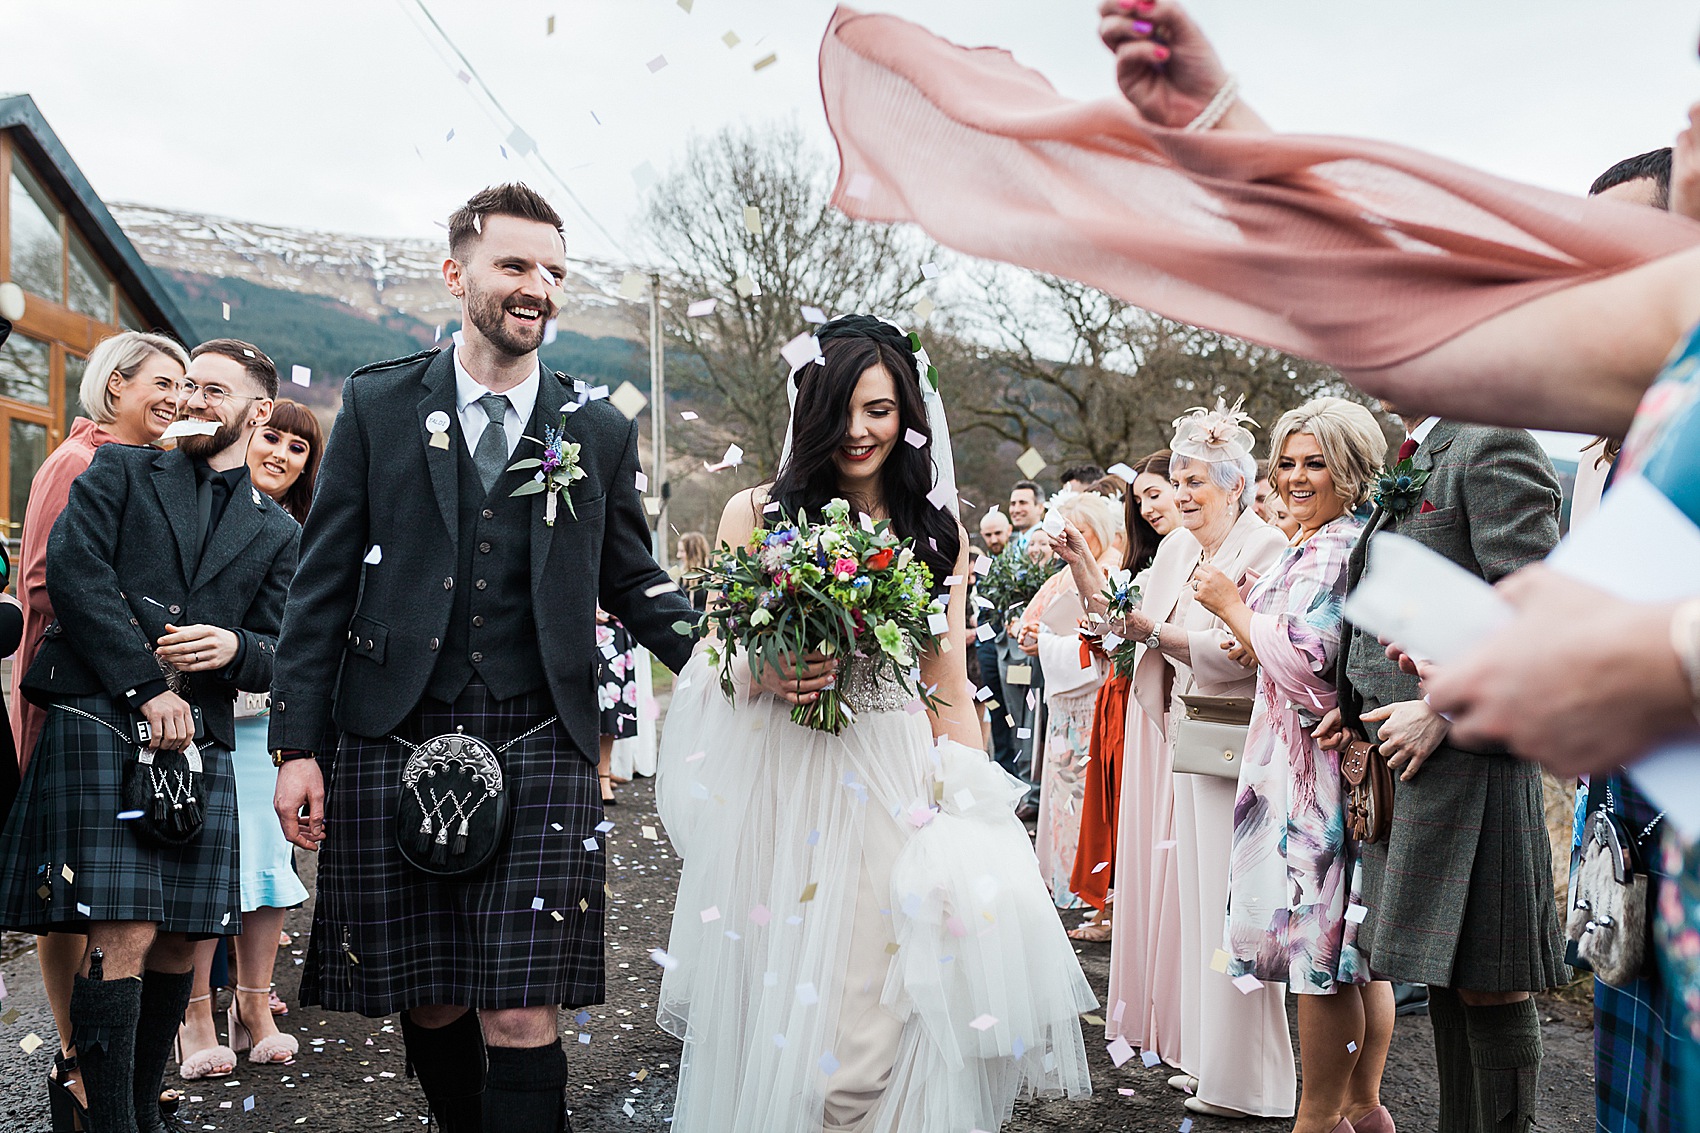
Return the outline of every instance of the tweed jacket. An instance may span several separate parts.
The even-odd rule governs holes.
[[[1408,783],[1395,778],[1392,828],[1386,842],[1361,847],[1364,903],[1370,908],[1358,938],[1377,977],[1488,991],[1542,990],[1565,979],[1537,767],[1502,753],[1464,750],[1443,742]],[[1370,541],[1385,530],[1407,535],[1491,583],[1546,556],[1558,540],[1559,487],[1551,463],[1528,432],[1443,421],[1438,422],[1412,457],[1413,467],[1430,472],[1421,504],[1398,516],[1377,508],[1354,547],[1348,566],[1348,589],[1361,580]],[[1347,625],[1335,671],[1343,716],[1352,725],[1361,711],[1421,697],[1417,679],[1399,671],[1375,636]]]
[[[237,658],[225,671],[187,673],[193,699],[202,711],[205,734],[228,749],[234,747],[234,697],[238,690],[264,692],[270,688],[276,643],[286,595],[296,566],[300,527],[284,509],[245,480],[236,489],[197,566],[197,484],[192,461],[181,452],[112,444],[99,447],[88,469],[73,482],[67,503],[48,537],[45,583],[56,617],[22,683],[22,690],[35,704],[51,704],[57,696],[104,693],[123,703],[129,692],[161,675],[150,646],[174,626],[206,624],[233,630],[242,641]]]
[[[460,433],[452,350],[447,348],[359,370],[344,386],[342,406],[330,436],[302,543],[302,568],[290,593],[273,687],[270,746],[327,752],[334,730],[374,738],[390,733],[421,703],[449,629],[455,587],[476,584],[458,577]],[[587,475],[574,483],[552,527],[545,522],[545,493],[531,496],[530,585],[540,652],[553,704],[580,753],[594,763],[598,749],[596,608],[599,603],[672,670],[683,666],[694,642],[673,627],[679,621],[695,622],[695,610],[654,561],[638,488],[637,426],[606,401],[591,401],[565,416],[566,439],[580,444],[579,466]],[[553,423],[578,398],[567,375],[544,370],[533,419]],[[447,445],[432,445],[429,419],[448,420]]]

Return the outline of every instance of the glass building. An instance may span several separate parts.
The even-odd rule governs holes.
[[[28,95],[0,95],[0,283],[13,282],[25,292],[24,310],[0,352],[0,531],[16,547],[32,476],[78,414],[77,392],[88,352],[104,338],[122,329],[157,330],[193,346],[189,324],[85,179]]]

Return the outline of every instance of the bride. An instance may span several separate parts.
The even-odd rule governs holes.
[[[717,538],[741,546],[759,524],[806,511],[816,517],[834,496],[910,537],[947,603],[949,630],[920,662],[920,678],[944,703],[931,710],[851,657],[840,667],[818,656],[753,676],[743,668],[734,705],[722,693],[703,645],[678,678],[661,746],[657,805],[683,866],[661,992],[658,1022],[685,1043],[673,1131],[872,1132],[996,1130],[1022,1095],[1086,1096],[1091,1089],[1077,1014],[1096,1005],[1043,885],[1027,834],[1012,812],[1023,786],[987,760],[966,671],[967,538],[955,512],[954,478],[941,406],[926,376],[926,358],[899,329],[869,316],[851,315],[819,328],[822,358],[793,372],[791,429],[776,481],[738,494],[726,507]],[[789,712],[834,681],[855,715],[838,736],[792,724]]]

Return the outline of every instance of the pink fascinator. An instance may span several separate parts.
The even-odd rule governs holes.
[[[1243,394],[1230,409],[1220,397],[1214,410],[1196,407],[1173,422],[1175,431],[1170,447],[1174,455],[1197,461],[1213,463],[1235,460],[1249,456],[1253,450],[1255,442],[1252,433],[1246,426],[1258,424],[1243,412]]]

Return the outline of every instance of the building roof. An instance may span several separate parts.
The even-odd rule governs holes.
[[[97,258],[113,274],[126,298],[149,328],[166,331],[181,342],[195,342],[193,328],[150,267],[144,261],[27,94],[0,95],[0,129],[16,128],[13,137],[47,187],[58,197]]]

